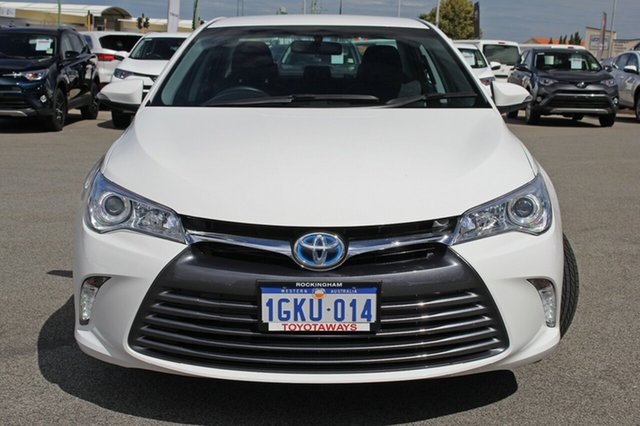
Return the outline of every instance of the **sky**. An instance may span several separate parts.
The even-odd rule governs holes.
[[[481,26],[485,39],[503,39],[521,42],[535,36],[547,38],[579,32],[584,36],[585,26],[600,27],[603,12],[607,12],[609,28],[614,1],[616,5],[614,24],[614,30],[618,32],[618,39],[640,38],[640,0],[480,0]],[[401,2],[401,17],[416,17],[436,6],[437,0],[343,0],[343,14],[381,15],[397,16],[399,1]],[[144,12],[146,16],[156,18],[166,18],[168,0],[63,0],[64,3],[97,4],[123,7],[135,17]],[[290,14],[302,12],[304,0],[244,0],[244,15],[255,15],[274,14],[281,7],[285,7]],[[221,16],[236,16],[238,0],[199,0],[200,16],[206,20]],[[340,0],[317,0],[321,14],[338,14]],[[181,19],[191,19],[193,11],[193,0],[181,0]],[[313,0],[306,0],[308,11]],[[56,0],[39,0],[54,4]]]

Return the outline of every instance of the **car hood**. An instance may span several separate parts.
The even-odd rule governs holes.
[[[24,59],[2,58],[0,61],[0,76],[9,73],[49,68],[55,60],[53,58],[31,59]]]
[[[555,70],[551,70],[546,72],[539,72],[539,78],[548,78],[564,82],[597,82],[613,78],[605,70],[597,72],[589,71],[575,71]]]
[[[165,60],[139,60],[128,57],[122,61],[118,67],[123,70],[140,74],[151,76],[158,76],[162,71],[169,61]]]
[[[530,181],[534,176],[529,156],[522,144],[507,128],[499,114],[491,109],[383,109],[367,108],[337,109],[251,108],[184,108],[146,107],[139,111],[132,125],[111,148],[103,166],[103,173],[110,180],[140,195],[170,207],[180,214],[241,223],[299,226],[357,226],[409,222],[456,216],[468,209],[504,194]]]

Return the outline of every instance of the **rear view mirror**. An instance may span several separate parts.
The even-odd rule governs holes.
[[[532,98],[528,91],[522,87],[518,85],[510,83],[493,81],[491,84],[491,88],[494,101],[495,104],[500,113],[506,113],[519,110],[525,108],[527,104],[531,102]]]
[[[491,70],[494,71],[499,70],[502,66],[502,64],[498,62],[494,61],[491,61],[490,64]]]
[[[299,41],[294,41],[291,45],[291,51],[295,53],[308,54],[331,55],[342,55],[342,46],[340,43],[330,42]]]
[[[142,101],[143,95],[143,83],[142,79],[132,78],[121,81],[117,81],[110,83],[106,86],[98,93],[97,98],[100,103],[110,108],[124,111],[135,112],[139,107]]]

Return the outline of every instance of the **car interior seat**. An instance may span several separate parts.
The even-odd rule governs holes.
[[[364,54],[356,76],[356,82],[360,93],[376,96],[383,102],[397,97],[402,83],[402,66],[400,56],[397,49],[393,46],[375,45],[367,48]]]
[[[263,90],[276,80],[278,76],[278,69],[274,61],[270,50],[266,43],[262,42],[242,42],[237,45],[233,53],[231,64],[231,70],[227,80],[227,86],[248,86],[258,88]]]

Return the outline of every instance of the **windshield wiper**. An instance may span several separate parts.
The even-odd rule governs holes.
[[[337,94],[318,95],[314,94],[291,94],[293,95],[251,98],[232,100],[223,100],[217,101],[215,98],[203,104],[203,106],[257,106],[282,105],[312,102],[334,102],[343,103],[345,102],[357,104],[380,104],[379,98],[369,95]]]
[[[383,106],[389,108],[399,107],[422,101],[428,101],[445,99],[468,98],[476,98],[480,95],[474,92],[452,92],[448,93],[442,93],[424,94],[406,97],[392,99]]]

